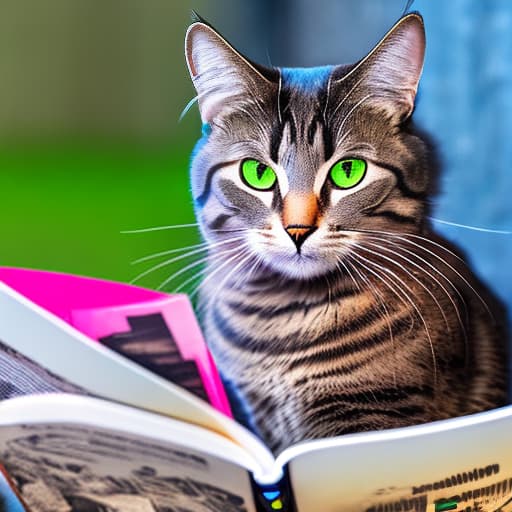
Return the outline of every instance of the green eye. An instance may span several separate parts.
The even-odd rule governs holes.
[[[247,185],[257,190],[261,190],[263,191],[272,189],[277,181],[277,176],[272,168],[254,159],[245,159],[241,165],[241,178]]]
[[[365,175],[367,167],[367,164],[365,160],[353,158],[339,160],[336,164],[334,164],[330,171],[330,177],[333,183],[337,188],[346,189],[352,188],[361,182]]]

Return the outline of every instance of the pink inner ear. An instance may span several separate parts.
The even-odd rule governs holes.
[[[186,34],[185,45],[186,58],[192,80],[209,68],[210,64],[220,57],[223,58],[220,54],[224,45],[218,36],[214,33],[212,29],[200,23],[190,26]]]
[[[407,40],[404,50],[408,53],[407,57],[411,65],[411,70],[409,71],[413,76],[411,81],[415,84],[416,89],[421,75],[423,66],[425,53],[425,34],[422,26],[418,23],[411,24],[406,28],[404,36]]]
[[[196,36],[196,32],[200,29],[200,25],[195,24],[190,26],[187,32],[185,39],[185,53],[186,59],[190,74],[193,80],[197,76],[198,72],[194,60],[193,50],[194,44],[194,39]]]

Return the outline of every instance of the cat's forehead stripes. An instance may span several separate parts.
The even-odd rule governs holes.
[[[212,128],[210,133],[206,132],[194,155],[192,169],[192,190],[198,208],[221,217],[213,224],[216,228],[227,219],[227,211],[231,212],[230,223],[235,225],[254,204],[264,205],[257,218],[246,217],[251,227],[262,218],[283,213],[286,197],[316,196],[322,218],[340,224],[348,211],[352,214],[351,222],[368,216],[389,196],[415,201],[420,210],[429,181],[425,168],[428,151],[422,139],[406,120],[410,114],[420,72],[424,46],[423,30],[420,17],[411,16],[400,22],[368,56],[355,64],[305,68],[265,68],[253,64],[240,54],[210,27],[200,23],[194,25],[187,33],[187,60],[198,95],[201,116]],[[360,186],[344,190],[334,187],[329,173],[337,161],[349,158],[365,159],[369,169]],[[269,190],[251,186],[240,174],[244,159],[256,160],[272,169],[276,176],[276,185]],[[386,204],[378,212],[380,217],[404,213],[395,203]]]
[[[329,80],[332,70],[332,66],[313,68],[284,68],[280,70],[281,75],[278,102],[278,114],[277,125],[272,128],[270,153],[273,160],[285,168],[289,177],[291,188],[304,191],[312,188],[316,169],[321,165],[323,159],[328,158],[332,146],[323,113],[326,105]]]

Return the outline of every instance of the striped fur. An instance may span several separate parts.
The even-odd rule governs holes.
[[[475,412],[505,404],[506,372],[505,338],[487,308],[496,303],[450,246],[431,231],[426,215],[434,183],[435,164],[428,144],[412,125],[411,114],[423,62],[424,34],[421,17],[414,13],[403,18],[365,59],[354,65],[303,69],[265,69],[246,60],[206,23],[196,22],[189,29],[186,42],[187,62],[198,95],[202,121],[210,127],[197,146],[192,163],[192,189],[202,233],[210,245],[208,271],[202,285],[201,306],[206,337],[224,377],[235,385],[257,431],[276,452],[299,440],[373,429],[392,428]],[[368,169],[362,183],[348,190],[338,190],[327,176],[334,163],[347,156],[366,160]],[[247,157],[273,167],[278,183],[271,191],[252,190],[240,179],[240,164]],[[286,229],[302,230],[305,223],[313,229],[300,247]]]

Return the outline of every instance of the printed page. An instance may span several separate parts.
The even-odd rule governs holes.
[[[67,512],[71,510],[121,510],[125,512],[154,512],[162,510],[192,510],[196,512],[255,512],[248,470],[251,466],[243,450],[222,436],[191,425],[94,398],[60,394],[49,394],[42,396],[30,396],[12,399],[0,404],[0,460],[17,486],[21,496],[31,510],[39,512]]]
[[[5,344],[0,339],[0,401],[20,396],[35,394],[52,393],[61,392],[88,395],[87,391],[66,381],[43,368]]]
[[[290,477],[299,512],[394,512],[398,511],[431,512],[459,511],[512,512],[512,406],[504,408],[471,416],[389,431],[352,435],[306,443],[291,448],[278,457],[278,462],[284,464],[289,460]]]
[[[55,380],[64,381],[81,393],[88,393],[193,423],[225,435],[245,448],[252,457],[258,459],[262,467],[270,467],[274,460],[271,454],[261,442],[247,430],[211,407],[202,400],[88,338],[69,325],[0,282],[0,342],[33,364],[32,368],[41,367],[40,376],[44,374],[53,376]],[[0,375],[1,385],[20,387],[20,379],[11,381],[8,373]],[[4,349],[3,356],[9,358]]]

